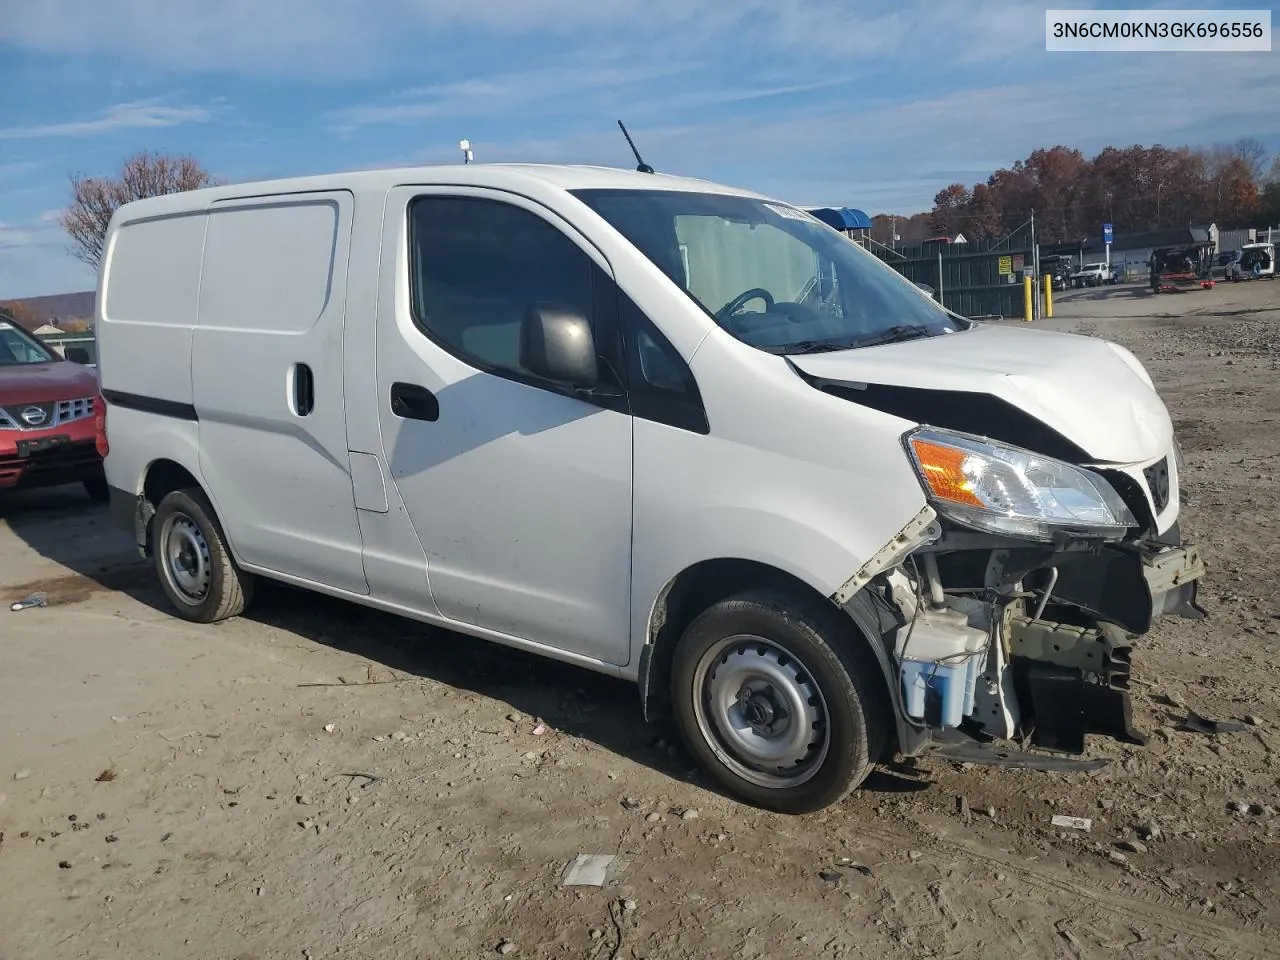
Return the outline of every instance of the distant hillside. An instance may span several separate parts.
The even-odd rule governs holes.
[[[37,326],[53,321],[80,320],[93,320],[95,304],[95,291],[82,292],[3,301],[4,305],[8,306],[16,318],[26,326],[33,323]]]

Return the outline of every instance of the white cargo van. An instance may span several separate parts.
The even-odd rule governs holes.
[[[1090,732],[1134,740],[1127,691],[1130,643],[1164,613],[1196,617],[1197,553],[1179,539],[1178,455],[1169,416],[1142,366],[1127,350],[1098,339],[971,322],[948,312],[862,248],[791,205],[705,182],[611,169],[471,164],[225,186],[128,204],[112,220],[100,279],[97,325],[107,469],[116,515],[150,557],[178,615],[204,623],[239,614],[259,577],[287,582],[636,681],[647,718],[670,710],[694,754],[731,794],[778,811],[812,811],[838,800],[887,755],[918,755],[941,737],[1014,738],[1078,754]]]
[[[1275,252],[1275,244],[1265,241],[1243,244],[1231,280],[1244,280],[1258,278],[1272,279],[1276,275]]]

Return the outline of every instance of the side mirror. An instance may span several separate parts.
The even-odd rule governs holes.
[[[64,350],[65,359],[71,362],[84,365],[90,364],[91,360],[89,353],[84,347],[68,346]]]
[[[540,378],[582,389],[594,387],[599,379],[593,337],[589,322],[580,311],[564,304],[531,304],[527,309],[520,329],[519,364]]]

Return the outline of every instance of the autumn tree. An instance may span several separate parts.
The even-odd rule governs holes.
[[[1262,142],[1255,138],[1243,138],[1237,140],[1228,147],[1228,152],[1231,157],[1240,161],[1248,173],[1250,179],[1257,185],[1265,182],[1267,171],[1268,150]]]
[[[16,301],[0,302],[0,313],[8,320],[30,332],[41,326],[42,321],[26,304]]]
[[[970,194],[963,184],[953,183],[935,196],[934,207],[930,222],[930,227],[934,234],[952,236],[962,230],[962,224],[970,199]]]
[[[193,190],[219,183],[194,157],[166,155],[144,151],[126,159],[115,177],[89,177],[73,174],[71,178],[72,205],[59,216],[59,222],[71,238],[73,256],[96,268],[102,260],[106,232],[115,210],[124,204],[135,200]]]
[[[1280,182],[1274,182],[1266,185],[1261,193],[1259,205],[1261,225],[1268,227],[1280,226]]]
[[[1255,179],[1251,174],[1247,160],[1237,156],[1219,157],[1213,159],[1210,175],[1210,186],[1212,194],[1211,219],[1222,225],[1234,225],[1246,223],[1258,210],[1260,197]]]
[[[1261,225],[1273,227],[1280,224],[1280,156],[1272,162],[1269,171],[1265,174],[1259,202]]]
[[[970,189],[955,183],[937,195],[931,217],[941,233],[961,229],[973,237],[1001,237],[1035,213],[1038,238],[1048,243],[1096,236],[1102,223],[1112,222],[1118,232],[1136,232],[1214,222],[1223,227],[1247,226],[1257,217],[1280,221],[1280,159],[1267,168],[1265,148],[1256,140],[1247,139],[1205,150],[1158,145],[1105,148],[1091,160],[1065,145],[1038,150]]]
[[[971,192],[968,205],[968,222],[965,235],[977,239],[999,239],[1007,233],[1003,220],[1003,210],[1000,199],[996,191],[986,184],[976,184]]]
[[[1082,219],[1080,205],[1084,172],[1087,162],[1079,151],[1061,145],[1034,151],[1025,162],[1015,163],[1014,171],[1027,175],[1037,217],[1038,232],[1046,242],[1064,240],[1080,235]]]

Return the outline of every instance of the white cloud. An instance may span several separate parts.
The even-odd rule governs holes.
[[[117,104],[107,108],[98,118],[88,120],[70,121],[33,126],[0,128],[0,140],[35,139],[62,137],[87,137],[124,130],[172,127],[186,122],[204,122],[211,118],[209,112],[202,107],[192,106],[172,107],[151,100]]]
[[[0,250],[45,245],[50,241],[49,232],[38,227],[11,224],[0,222]]]
[[[127,57],[142,63],[178,69],[238,71],[244,69],[286,72],[301,68],[339,73],[347,63],[369,52],[374,42],[385,35],[386,17],[363,12],[359,0],[223,0],[214,4],[200,0],[40,0],[32,2],[9,1],[0,25],[0,40],[43,51],[73,54],[95,52]]]
[[[0,164],[0,181],[22,179],[28,174],[41,170],[41,165],[34,161],[16,161]]]
[[[93,270],[69,255],[67,237],[55,220],[59,211],[48,211],[38,217],[17,223],[0,222],[0,300],[92,289],[97,281]]]
[[[1257,91],[1280,88],[1280,62],[1239,55],[1219,64],[1213,84],[1187,85],[1186,78],[1204,65],[1191,53],[1182,57],[1167,55],[1106,70],[1085,71],[1064,88],[1059,81],[988,85],[901,102],[885,99],[792,110],[770,116],[726,116],[707,122],[627,124],[646,161],[663,171],[726,181],[794,201],[813,201],[908,213],[930,208],[935,192],[955,181],[971,184],[1041,147],[1064,143],[1090,154],[1107,145],[1209,143],[1245,135],[1280,138],[1280,117]],[[585,129],[580,122],[560,136],[471,141],[479,162],[598,163],[626,167],[635,163],[618,129],[609,123]],[[369,167],[458,162],[457,149],[451,143]]]
[[[44,247],[0,248],[0,299],[17,299],[27,297],[91,290],[96,286],[96,276],[92,269],[61,251]]]
[[[1245,136],[1280,137],[1280,120],[1265,92],[1280,88],[1280,61],[1269,55],[1085,55],[1044,53],[1043,7],[1009,0],[735,0],[379,0],[110,0],[0,0],[0,43],[43,52],[106,55],[129,64],[134,83],[117,100],[147,95],[151,67],[223,76],[252,72],[309,77],[325,83],[298,103],[334,105],[299,121],[306,133],[266,128],[273,144],[247,159],[222,137],[218,162],[276,176],[324,170],[334,161],[324,127],[346,134],[378,124],[397,165],[457,161],[456,136],[470,135],[478,160],[601,163],[629,167],[635,163],[612,117],[624,118],[646,160],[662,170],[733,182],[781,197],[908,213],[927,208],[938,189],[953,181],[972,183],[1040,147],[1062,142],[1090,153],[1110,143],[1203,143]],[[0,229],[0,285],[63,277],[38,292],[72,289],[84,274],[38,212],[58,202],[51,193],[18,210],[15,198],[36,172],[26,153],[0,166],[7,226]],[[202,96],[202,107],[135,99],[88,118],[43,116],[33,125],[0,129],[0,141],[79,137],[224,119],[230,105]],[[381,78],[406,89],[352,104],[340,79],[354,75]],[[344,165],[372,166],[359,140],[341,145]],[[409,138],[441,145],[416,154]],[[34,245],[14,246],[35,230]]]
[[[643,61],[666,55],[695,55],[711,60],[754,57],[758,67],[783,54],[795,59],[773,65],[799,69],[820,60],[846,68],[857,62],[889,62],[903,55],[942,53],[948,62],[974,62],[1007,57],[1015,47],[1043,49],[1043,11],[1031,5],[992,0],[942,4],[934,0],[905,0],[855,3],[845,0],[536,0],[388,0],[371,4],[356,0],[113,0],[43,0],[19,3],[11,0],[0,25],[0,41],[52,52],[113,54],[172,69],[293,73],[332,76],[369,73],[385,65],[389,55],[428,65],[446,43],[450,32],[523,39],[528,58],[555,57],[567,39],[589,40],[594,48],[620,43]],[[485,60],[484,45],[477,45],[477,60]]]
[[[540,105],[543,111],[550,109],[580,112],[642,85],[696,70],[697,64],[685,62],[639,65],[583,59],[547,68],[500,73],[487,78],[470,79],[401,91],[392,102],[343,108],[329,113],[335,131],[346,134],[362,126],[377,124],[406,124],[434,118],[503,116],[514,110]]]
[[[648,70],[589,67],[503,74],[487,80],[476,80],[410,90],[397,95],[396,102],[344,108],[330,113],[333,131],[346,135],[363,126],[379,124],[406,124],[449,117],[488,118],[508,116],[517,109],[523,119],[599,113],[609,103],[625,108],[627,118],[671,116],[674,111],[756,102],[853,84],[855,76],[843,75],[781,85],[726,86],[672,92],[669,87],[654,93],[651,81],[692,74],[697,66],[680,62]]]

